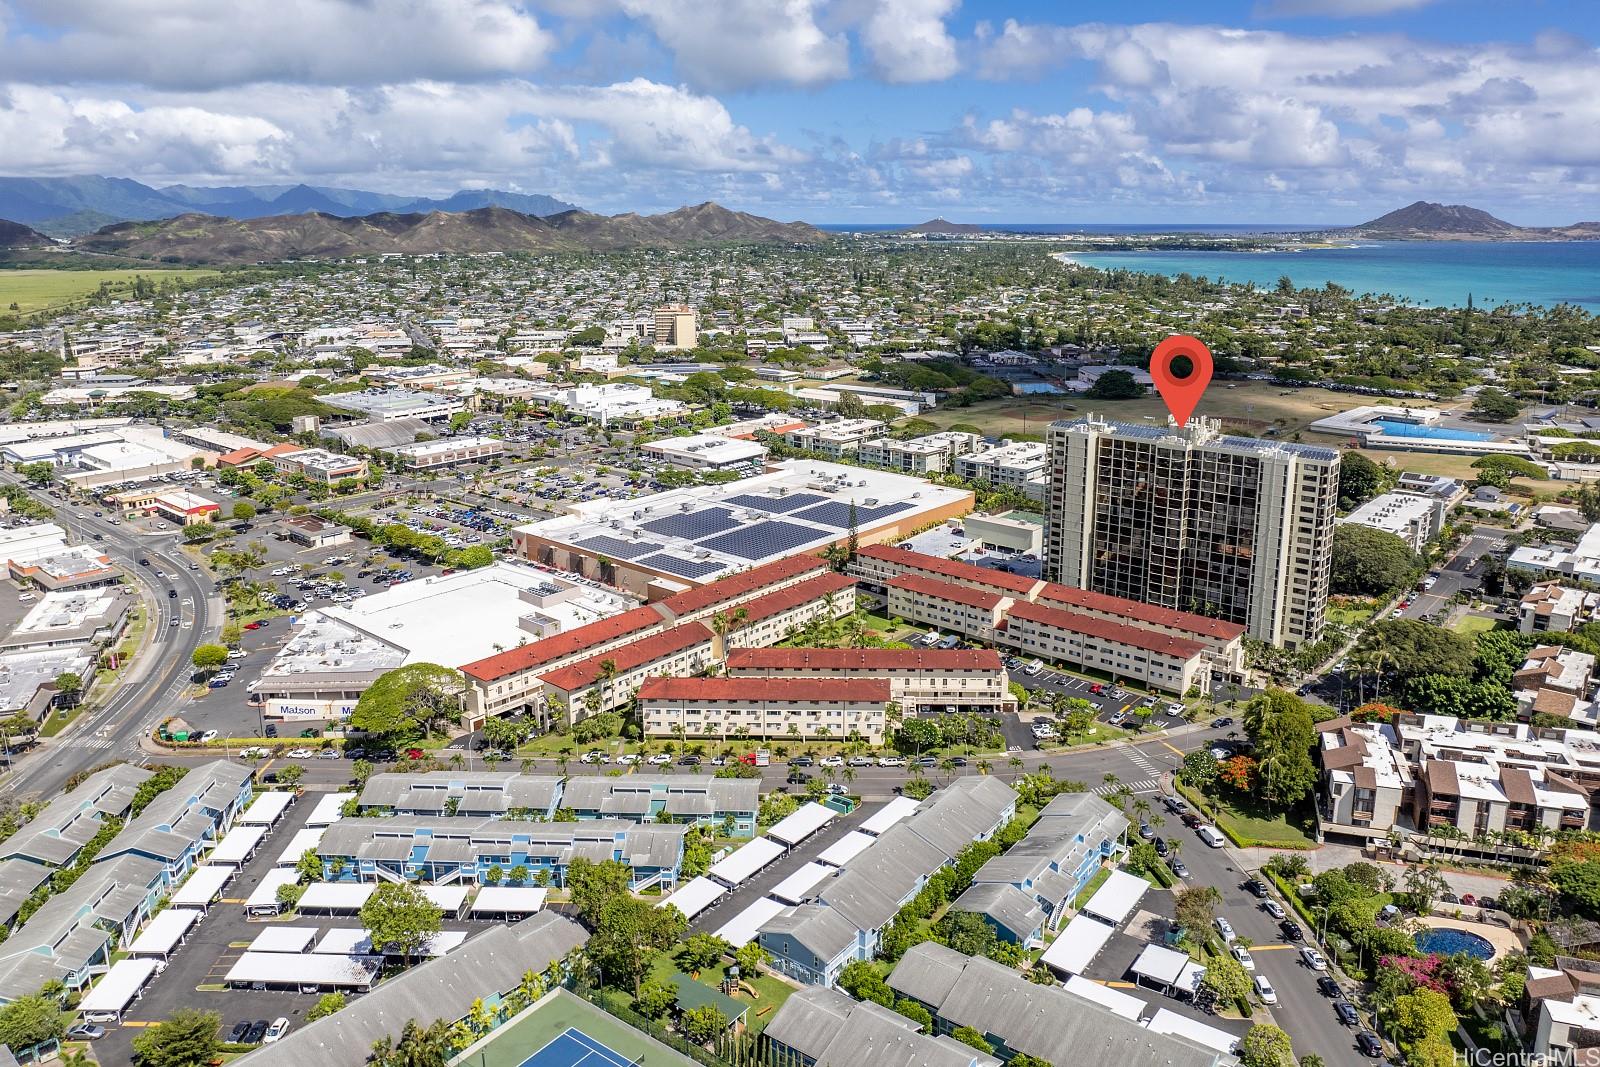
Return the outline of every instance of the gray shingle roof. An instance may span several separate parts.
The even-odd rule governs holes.
[[[1041,882],[1052,869],[1074,870],[1089,852],[1097,852],[1102,841],[1117,839],[1128,826],[1127,818],[1102,798],[1088,793],[1059,794],[1045,807],[1025,838],[1003,855],[990,860],[975,875],[976,883],[1006,883],[1020,887],[1030,882]],[[1041,891],[1040,896],[1052,895]]]
[[[815,904],[806,904],[789,909],[770,920],[762,927],[761,934],[788,935],[822,961],[832,960],[857,941],[857,928],[835,909]]]
[[[134,764],[120,764],[97,772],[68,793],[56,797],[41,811],[0,846],[0,858],[19,857],[56,866],[65,864],[99,831],[105,818],[125,816],[139,785],[154,773]]]
[[[639,808],[637,797],[642,795],[662,800],[674,795],[705,795],[711,798],[713,810],[720,812],[755,812],[759,805],[760,780],[756,779],[724,778],[663,775],[643,775],[638,773],[615,778],[599,776],[577,776],[567,780],[562,805],[580,811],[648,811],[648,803]],[[607,806],[607,798],[614,798],[613,803],[623,806]]]
[[[374,1041],[386,1036],[397,1036],[406,1021],[414,1018],[424,1025],[438,1019],[455,1020],[466,1015],[474,999],[515,989],[525,971],[539,973],[587,940],[587,933],[576,922],[550,912],[542,912],[514,925],[491,927],[454,950],[383,983],[339,1012],[291,1032],[283,1040],[248,1054],[238,1062],[253,1067],[355,1067],[368,1061]]]
[[[860,1002],[833,988],[812,986],[791,995],[764,1031],[768,1038],[796,1050],[817,1067],[997,1067],[1001,1061],[953,1040],[921,1034],[916,1023],[876,1003]]]
[[[425,830],[431,860],[456,863],[486,851],[499,856],[516,843],[531,855],[564,861],[577,854],[596,859],[610,859],[620,835],[623,855],[634,866],[671,867],[677,860],[688,828],[681,825],[639,824],[624,820],[594,820],[582,822],[540,822],[473,816],[387,816],[340,820],[326,830],[317,849],[319,856],[346,856],[397,861],[408,857],[418,830]]]
[[[175,785],[158,796],[108,844],[104,855],[113,856],[138,851],[170,861],[178,858],[212,828],[212,818],[205,812],[226,810],[252,775],[251,768],[220,760],[194,767]]]
[[[974,884],[951,905],[953,910],[983,915],[1012,935],[1012,940],[1023,941],[1041,928],[1046,915],[1038,906],[1032,894],[1018,889],[1008,883],[992,883]]]
[[[387,808],[403,811],[445,813],[448,798],[457,799],[460,813],[499,813],[519,807],[547,811],[559,796],[562,779],[556,776],[526,775],[513,772],[460,772],[447,770],[418,774],[388,773],[371,776],[360,795],[359,806],[363,808]]]

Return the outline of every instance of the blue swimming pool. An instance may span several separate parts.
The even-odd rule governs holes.
[[[1419,932],[1413,937],[1417,948],[1424,953],[1448,956],[1464,952],[1478,959],[1487,961],[1493,957],[1495,950],[1490,942],[1479,935],[1458,929],[1435,928]]]
[[[1420,425],[1394,420],[1379,419],[1371,421],[1370,425],[1380,428],[1386,435],[1398,437],[1472,441],[1490,441],[1495,439],[1495,435],[1491,433]]]

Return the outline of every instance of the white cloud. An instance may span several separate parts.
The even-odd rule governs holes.
[[[1431,4],[1436,0],[1266,0],[1260,6],[1260,12],[1266,15],[1289,16],[1359,17],[1379,16],[1420,9]]]
[[[989,23],[979,23],[975,33],[978,44],[977,74],[981,77],[993,80],[1023,79],[1036,77],[1061,64],[1063,57],[1072,46],[1072,32],[1068,27],[1020,23],[1015,19],[1006,19],[998,36]]]
[[[860,40],[870,54],[874,71],[883,80],[894,83],[911,83],[943,80],[955,74],[960,66],[956,43],[943,22],[958,6],[959,0],[878,0],[860,27]]]
[[[849,69],[848,41],[843,33],[826,34],[817,24],[814,0],[719,0],[710,4],[700,0],[621,0],[626,13],[648,23],[661,42],[674,54],[680,74],[693,85],[717,90],[775,83],[813,85],[846,77]]]
[[[0,69],[9,79],[54,84],[78,81],[135,83],[149,87],[198,90],[262,81],[356,85],[425,78],[460,80],[526,74],[541,65],[555,42],[551,34],[513,0],[100,0],[12,0],[13,8],[44,32],[20,32],[21,19],[10,20],[9,33],[0,40]]]

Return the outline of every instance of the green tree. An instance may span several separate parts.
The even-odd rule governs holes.
[[[1521,410],[1522,406],[1519,401],[1504,391],[1493,386],[1483,386],[1474,398],[1470,411],[1472,417],[1486,421],[1506,422],[1516,417]]]
[[[687,923],[682,913],[676,908],[658,908],[649,902],[624,893],[609,898],[601,907],[585,952],[596,962],[608,983],[629,986],[637,998],[642,980],[659,954],[678,940]]]
[[[359,917],[375,948],[398,947],[407,965],[412,955],[431,937],[441,931],[442,911],[428,899],[421,887],[408,883],[379,883],[360,910]]]
[[[193,666],[199,671],[206,672],[215,670],[228,662],[228,650],[225,646],[218,644],[202,644],[195,648],[191,658]]]
[[[906,754],[918,755],[928,749],[937,748],[942,742],[942,732],[937,722],[923,718],[911,718],[902,722],[895,735],[895,747]]]
[[[1090,399],[1121,400],[1143,397],[1145,389],[1128,370],[1113,369],[1103,372],[1083,395]]]
[[[614,897],[627,894],[630,886],[631,872],[627,865],[615,860],[607,860],[596,863],[583,857],[576,857],[569,863],[566,881],[570,899],[580,919],[592,928],[596,926],[602,909]]]
[[[436,725],[459,717],[463,680],[460,672],[435,664],[423,662],[401,667],[383,674],[363,692],[351,714],[350,725],[357,730],[394,739],[407,739],[423,735]]]
[[[955,1040],[963,1043],[988,1055],[993,1055],[993,1048],[981,1032],[970,1026],[962,1026],[954,1029],[949,1036]]]
[[[1371,624],[1358,643],[1356,653],[1363,661],[1378,662],[1402,684],[1410,679],[1430,674],[1471,676],[1474,669],[1475,646],[1470,638],[1450,630],[1411,619],[1387,619]]]
[[[931,1013],[920,1004],[913,1000],[902,997],[895,1001],[893,1010],[904,1017],[915,1022],[925,1030],[931,1033],[933,1029],[933,1019]]]
[[[841,971],[838,981],[839,987],[858,1000],[874,1002],[886,1007],[893,1007],[896,998],[876,967],[870,961],[858,960],[850,963]]]
[[[1318,773],[1310,752],[1316,741],[1315,725],[1309,706],[1294,694],[1279,689],[1270,689],[1256,697],[1247,705],[1243,716],[1246,732],[1255,744],[1259,794],[1268,805],[1282,809],[1297,803],[1315,787]]]
[[[653,978],[642,983],[639,993],[634,1002],[635,1009],[647,1017],[659,1020],[665,1018],[676,1009],[678,998],[676,987],[665,979]]]
[[[81,676],[74,672],[63,672],[54,679],[53,684],[65,704],[71,705],[76,703],[82,690],[83,684]]]
[[[341,992],[332,992],[321,996],[308,1012],[306,1017],[308,1021],[314,1021],[333,1014],[345,1007],[346,1003],[346,995]]]
[[[1297,1067],[1289,1035],[1276,1026],[1267,1024],[1256,1024],[1248,1031],[1241,1042],[1239,1057],[1242,1067]]]
[[[686,939],[676,957],[678,963],[685,971],[694,972],[707,969],[719,961],[731,949],[727,941],[713,934],[705,933],[696,933]]]
[[[1187,754],[1182,761],[1180,772],[1183,781],[1199,789],[1205,790],[1211,787],[1217,780],[1219,773],[1219,765],[1217,760],[1208,749],[1201,748]]]
[[[1385,1014],[1389,1033],[1404,1051],[1431,1040],[1447,1041],[1458,1025],[1458,1018],[1446,994],[1427,988],[1419,988],[1409,993],[1398,996]]]
[[[1344,510],[1350,510],[1376,495],[1383,489],[1387,479],[1383,468],[1358,452],[1346,450],[1341,458],[1338,489],[1339,507]]]
[[[62,1013],[56,1000],[45,996],[22,996],[0,1009],[0,1044],[17,1051],[27,1049],[53,1039],[60,1040],[65,1030]]]
[[[387,1036],[374,1042],[369,1062],[375,1067],[445,1067],[455,1051],[451,1024],[441,1019],[424,1027],[414,1019],[406,1021],[397,1040]]]
[[[132,1041],[135,1062],[141,1067],[200,1067],[218,1057],[221,1043],[219,1035],[220,1014],[191,1008],[181,1008],[165,1021],[139,1031]]]
[[[683,1012],[678,1021],[678,1029],[688,1041],[701,1045],[706,1045],[717,1038],[728,1027],[728,1021],[721,1011],[712,1005],[707,1004]]]
[[[231,511],[232,518],[237,521],[249,521],[255,518],[258,514],[256,506],[248,500],[240,500],[233,504]]]
[[[1550,870],[1550,879],[1566,903],[1580,914],[1592,919],[1600,916],[1600,861],[1590,860],[1575,861],[1570,860],[1556,863]]]
[[[1208,962],[1201,983],[1201,988],[1219,1001],[1231,1004],[1248,997],[1252,987],[1251,979],[1240,963],[1230,955],[1213,956]]]
[[[1332,542],[1330,570],[1330,588],[1333,593],[1343,595],[1380,596],[1393,593],[1410,582],[1421,566],[1421,559],[1398,535],[1353,523],[1342,523],[1335,526]]]

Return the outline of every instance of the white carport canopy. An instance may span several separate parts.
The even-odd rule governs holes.
[[[899,822],[914,813],[920,807],[921,801],[911,797],[900,796],[895,798],[864,820],[860,827],[862,831],[877,836],[882,834]]]
[[[752,941],[765,923],[786,909],[787,905],[768,897],[763,897],[750,905],[715,932],[735,949],[740,948]]]
[[[112,1019],[121,1022],[121,1013],[136,1000],[156,970],[156,961],[151,959],[124,959],[114,964],[81,1001],[77,1009],[88,1019]]]
[[[1145,1010],[1146,1004],[1139,998],[1078,975],[1071,975],[1064,984],[1067,991],[1096,1003],[1131,1021],[1137,1022]]]
[[[1148,1030],[1153,1033],[1182,1037],[1223,1054],[1231,1054],[1241,1040],[1233,1034],[1165,1008],[1160,1008],[1145,1025]]]
[[[797,845],[815,833],[838,815],[837,811],[815,802],[811,802],[803,805],[770,828],[765,835],[789,847]]]
[[[303,912],[357,913],[376,889],[376,883],[356,882],[337,883],[319,882],[308,886],[299,901],[298,908]]]
[[[656,907],[663,907],[670,904],[678,908],[684,915],[686,919],[692,919],[714,903],[728,892],[726,887],[703,876],[698,876],[686,883],[669,897],[659,902]]]
[[[1180,991],[1192,993],[1197,989],[1206,969],[1183,953],[1155,945],[1148,945],[1134,962],[1129,970],[1139,979],[1146,979],[1161,986]]]
[[[289,791],[270,791],[258,794],[238,819],[239,825],[252,825],[268,827],[274,825],[294,801],[296,794]]]
[[[808,893],[820,882],[836,872],[835,868],[813,861],[807,863],[784,879],[772,890],[770,895],[781,901],[791,904],[798,904],[805,900]]]
[[[310,828],[326,827],[342,818],[341,811],[345,802],[357,795],[353,792],[339,792],[321,796],[305,825]]]
[[[292,986],[308,988],[333,987],[368,989],[374,984],[382,958],[292,953],[268,953],[247,951],[240,956],[224,978],[227,983],[237,985]]]
[[[458,918],[463,912],[470,886],[457,884],[458,885],[423,885],[419,887],[427,898],[448,916]]]
[[[819,854],[817,859],[834,867],[842,867],[849,861],[873,844],[876,838],[869,834],[856,830],[846,834]]]
[[[157,956],[164,959],[182,943],[191,927],[203,917],[204,913],[198,910],[185,908],[169,908],[156,915],[127,948],[131,956]]]
[[[1081,913],[1073,918],[1043,953],[1040,960],[1058,972],[1074,975],[1082,974],[1116,932],[1115,928]]]
[[[1143,878],[1125,871],[1113,870],[1107,879],[1095,892],[1081,910],[1118,926],[1130,916],[1150,887],[1150,883]]]
[[[543,908],[548,892],[546,888],[534,886],[487,886],[480,889],[471,906],[470,913],[473,917],[483,916],[532,915]]]
[[[314,927],[286,926],[270,926],[258,934],[247,947],[250,952],[268,952],[297,953],[304,952],[317,936],[318,928]]]
[[[238,825],[227,834],[223,838],[207,857],[205,862],[209,865],[227,865],[235,867],[242,867],[268,832],[267,826],[257,825]]]
[[[708,872],[711,877],[731,888],[737,887],[784,854],[787,849],[778,842],[765,837],[753,840],[712,866]]]
[[[278,907],[277,890],[284,885],[295,884],[299,879],[298,873],[292,868],[274,868],[266,873],[257,887],[246,900],[247,911],[270,907],[274,908]]]
[[[306,852],[315,851],[326,831],[326,827],[300,829],[292,837],[275,862],[276,866],[294,867]]]
[[[194,870],[190,876],[173,894],[169,902],[170,906],[208,908],[221,893],[226,884],[238,873],[235,867],[220,864],[202,866]]]

